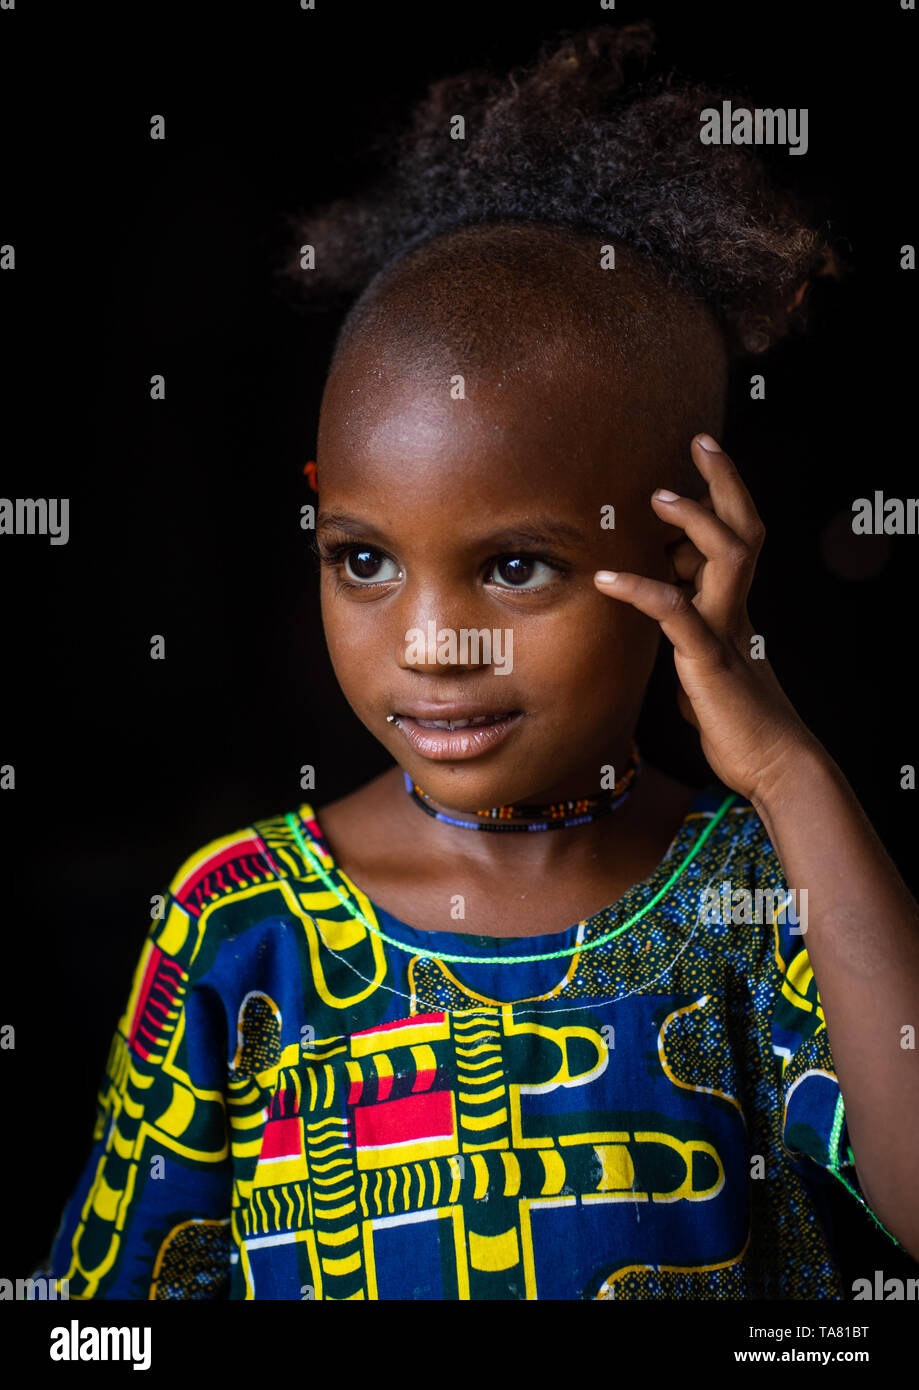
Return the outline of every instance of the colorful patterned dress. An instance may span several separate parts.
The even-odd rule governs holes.
[[[753,806],[714,783],[700,792],[660,866],[609,908],[559,933],[512,939],[415,930],[377,907],[337,868],[310,805],[211,842],[183,864],[147,937],[108,1057],[91,1153],[62,1218],[45,1274],[68,1281],[71,1299],[586,1299],[841,1298],[845,1294],[824,1222],[826,1189],[839,1181],[875,1222],[860,1192],[818,992],[780,863]]]

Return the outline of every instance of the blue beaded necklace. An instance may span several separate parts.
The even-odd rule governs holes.
[[[631,753],[627,769],[612,787],[595,796],[541,805],[511,804],[474,812],[476,820],[456,818],[436,809],[420,786],[404,771],[405,787],[412,800],[435,819],[454,826],[476,830],[503,832],[529,832],[567,828],[588,823],[614,810],[623,803],[630,793],[643,763],[634,737],[631,741]]]

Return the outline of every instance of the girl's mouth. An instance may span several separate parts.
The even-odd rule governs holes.
[[[472,758],[494,747],[505,739],[523,717],[522,711],[510,711],[466,719],[422,719],[396,713],[394,722],[414,749],[423,756],[435,760],[456,760]]]

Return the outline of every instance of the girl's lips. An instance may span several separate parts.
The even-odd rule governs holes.
[[[504,740],[523,717],[523,713],[518,711],[501,717],[495,722],[477,726],[473,725],[451,731],[446,729],[426,727],[430,721],[421,721],[401,714],[396,716],[395,723],[417,753],[432,760],[457,760],[473,758],[491,749]]]

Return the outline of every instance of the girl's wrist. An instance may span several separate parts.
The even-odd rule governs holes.
[[[808,787],[816,789],[820,782],[832,777],[839,769],[819,740],[802,725],[768,764],[749,800],[765,824],[769,815],[789,804],[792,798],[799,795]]]

